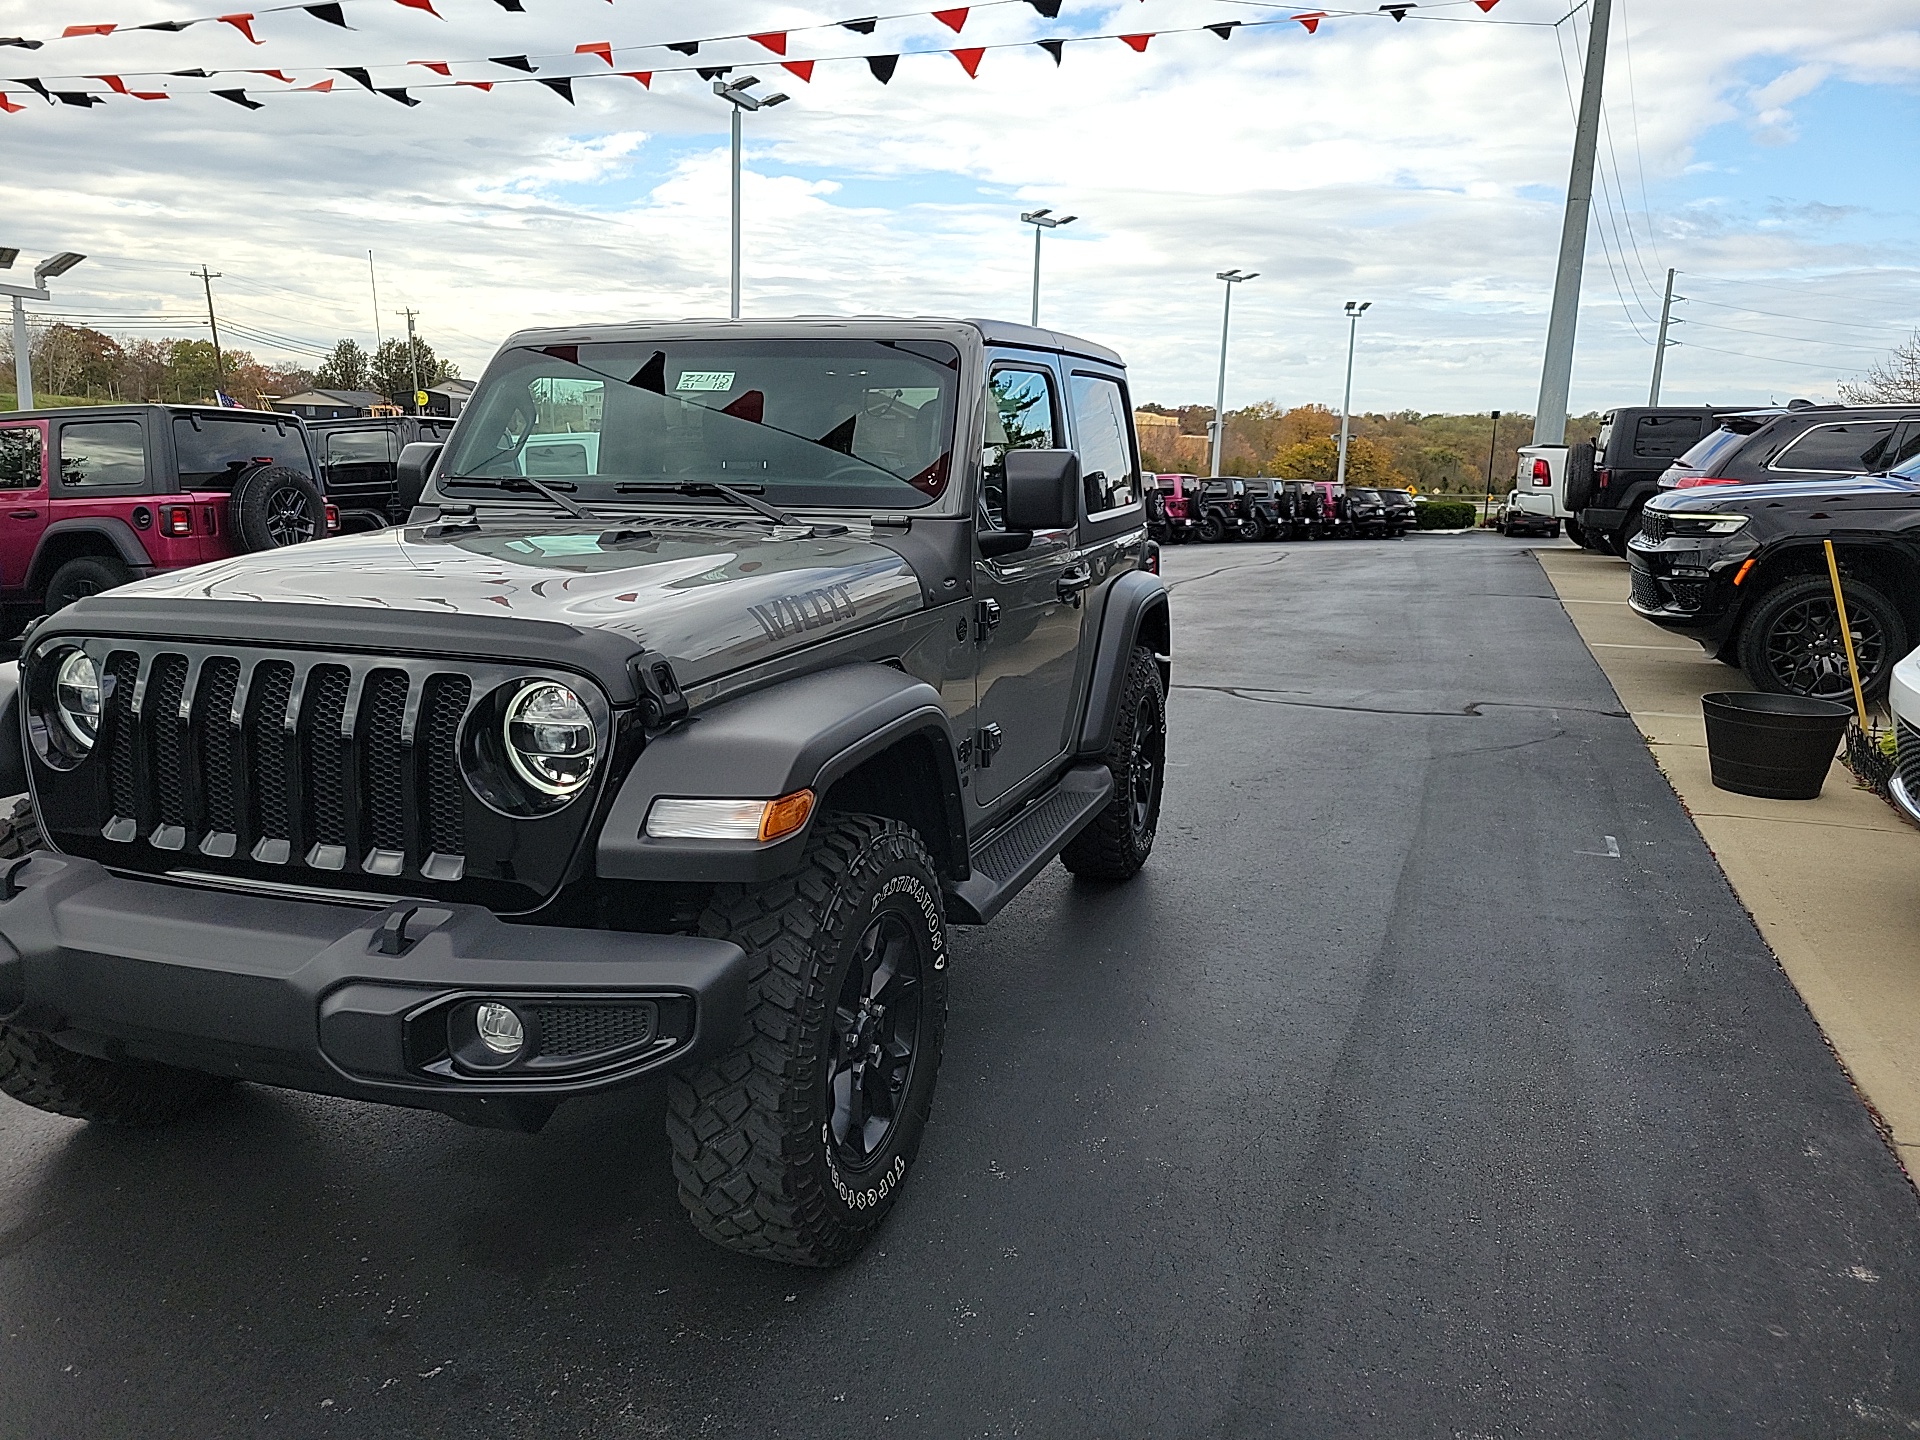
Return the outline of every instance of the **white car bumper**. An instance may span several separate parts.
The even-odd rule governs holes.
[[[1920,648],[1897,662],[1892,674],[1889,695],[1890,707],[1895,718],[1899,748],[1895,775],[1889,787],[1894,800],[1909,817],[1920,823],[1920,781]]]

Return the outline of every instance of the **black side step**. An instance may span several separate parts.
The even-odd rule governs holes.
[[[947,919],[956,924],[985,924],[1031,881],[1106,804],[1114,791],[1111,772],[1102,764],[1084,764],[1071,769],[1051,790],[1030,804],[1009,827],[996,835],[971,857],[972,877],[946,891]]]

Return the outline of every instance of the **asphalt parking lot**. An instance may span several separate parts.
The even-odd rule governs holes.
[[[61,1436],[1462,1436],[1908,1434],[1920,1428],[1920,1204],[1523,544],[1487,537],[1169,550],[1176,636],[1170,783],[1158,850],[1138,882],[1104,891],[1052,870],[985,931],[959,933],[946,1063],[922,1163],[876,1249],[841,1272],[794,1272],[723,1253],[694,1238],[672,1196],[657,1088],[566,1111],[538,1138],[472,1131],[440,1118],[249,1089],[171,1133],[115,1135],[0,1102],[0,1435]]]

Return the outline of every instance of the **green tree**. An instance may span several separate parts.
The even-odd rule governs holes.
[[[388,340],[378,348],[371,363],[370,388],[389,396],[398,395],[410,398],[415,388],[414,381],[416,356],[419,387],[424,389],[458,377],[458,367],[439,359],[426,341],[416,338],[410,354],[409,342],[403,339]]]
[[[165,400],[177,403],[211,402],[219,380],[219,369],[214,346],[210,340],[175,340],[167,343],[164,378],[162,384]]]
[[[337,390],[364,391],[370,389],[371,371],[367,355],[352,338],[343,338],[337,342],[314,376],[314,383],[318,388]]]

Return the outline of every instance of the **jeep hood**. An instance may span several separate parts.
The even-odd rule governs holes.
[[[114,592],[114,600],[169,599],[364,608],[365,632],[341,637],[342,648],[379,649],[382,612],[543,621],[614,634],[673,659],[681,684],[695,683],[806,645],[922,609],[921,587],[900,554],[855,534],[796,537],[758,527],[657,521],[601,525],[569,519],[535,517],[434,534],[434,527],[397,527],[221,561],[140,581]]]

